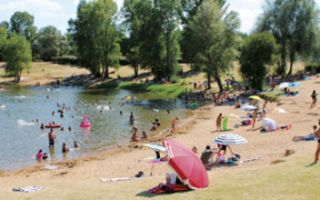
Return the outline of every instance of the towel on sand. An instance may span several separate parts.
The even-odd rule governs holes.
[[[25,187],[21,188],[23,187],[13,188],[12,191],[15,192],[23,192],[27,193],[39,191],[43,189],[43,187],[39,186],[27,186],[29,187]]]

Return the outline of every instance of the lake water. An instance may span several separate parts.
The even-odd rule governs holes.
[[[125,144],[129,142],[131,128],[129,124],[129,116],[131,111],[134,113],[139,133],[143,130],[150,134],[151,122],[157,117],[161,123],[161,129],[168,127],[170,122],[173,117],[177,116],[181,118],[186,117],[187,113],[182,102],[178,100],[144,100],[147,94],[134,94],[124,90],[97,92],[88,92],[81,88],[69,87],[62,87],[54,89],[46,87],[33,87],[31,88],[8,88],[4,91],[0,92],[0,104],[6,106],[4,108],[0,106],[0,170],[15,169],[35,164],[34,156],[40,148],[49,153],[48,142],[48,129],[40,130],[41,123],[46,124],[52,121],[63,125],[65,131],[55,130],[56,136],[55,152],[51,152],[51,160],[56,160],[68,159],[78,157],[100,149],[111,147],[117,144]],[[70,151],[65,158],[61,152],[62,143],[66,142],[68,147],[72,147],[74,139],[78,142],[82,148],[78,151]],[[80,128],[80,124],[84,115],[88,115],[92,124],[91,130],[87,130]],[[57,103],[63,104],[67,107],[71,107],[71,111],[65,111],[64,118],[60,118],[58,111]],[[118,105],[122,98],[128,96],[133,96],[142,100],[136,100],[132,102],[127,102],[122,106]],[[110,105],[112,110],[105,110],[101,112],[100,106]],[[39,119],[39,123],[32,124],[32,120]],[[167,114],[166,109],[170,109],[171,113]],[[67,130],[70,125],[72,131]],[[120,109],[123,113],[122,117],[120,114]],[[52,117],[52,111],[56,114]]]

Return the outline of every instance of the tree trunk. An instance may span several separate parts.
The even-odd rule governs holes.
[[[105,69],[104,74],[104,78],[107,78],[108,80],[109,76],[109,74],[108,65]]]
[[[295,58],[295,53],[293,49],[294,48],[290,48],[290,68],[288,74],[289,75],[291,75],[293,70],[293,65]]]
[[[278,72],[282,75],[284,75],[286,70],[286,44],[284,41],[282,44],[281,53],[281,57],[280,68]]]
[[[23,70],[19,70],[19,71],[15,79],[16,79],[16,82],[19,83],[21,79],[22,71]]]
[[[208,73],[207,76],[207,89],[210,90],[211,89],[211,74],[209,75]]]
[[[223,92],[224,91],[223,87],[222,82],[218,74],[217,73],[214,77],[216,82],[217,82],[219,89],[220,92]]]
[[[135,65],[134,68],[134,77],[137,78],[138,76],[139,69],[139,65]]]

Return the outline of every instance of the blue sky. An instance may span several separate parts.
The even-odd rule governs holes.
[[[61,32],[65,33],[68,26],[67,22],[70,18],[74,18],[76,14],[76,10],[79,0],[0,0],[0,21],[9,20],[11,15],[16,11],[26,11],[30,13],[35,16],[35,25],[39,28],[51,25],[57,27]],[[250,32],[255,24],[257,17],[262,11],[262,7],[265,1],[266,0],[228,0],[231,9],[238,12],[241,20],[241,26],[240,30],[244,32]],[[123,0],[115,0],[120,8],[121,4],[122,6]],[[320,3],[320,0],[315,0],[319,3]]]

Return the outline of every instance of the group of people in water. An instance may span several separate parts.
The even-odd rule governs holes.
[[[56,139],[56,135],[54,131],[54,129],[61,130],[59,131],[64,131],[64,127],[59,124],[55,123],[55,121],[53,121],[48,124],[49,125],[44,125],[43,122],[40,126],[41,131],[42,130],[46,129],[50,129],[49,133],[48,134],[48,142],[50,153],[54,152]],[[71,107],[67,107],[65,104],[61,104],[57,103],[57,108],[58,108],[57,112],[59,113],[60,118],[64,118],[64,113],[71,110]],[[47,160],[49,157],[50,156],[41,149],[37,152],[36,157],[36,159],[39,161],[43,160]],[[62,144],[61,151],[64,155],[68,152],[70,151],[70,149],[64,141]],[[76,141],[74,141],[73,144],[73,149],[79,149],[80,147],[79,143]],[[56,111],[52,111],[51,114],[51,116],[55,116]],[[71,126],[69,126],[68,129],[69,132],[73,131],[72,130]]]

